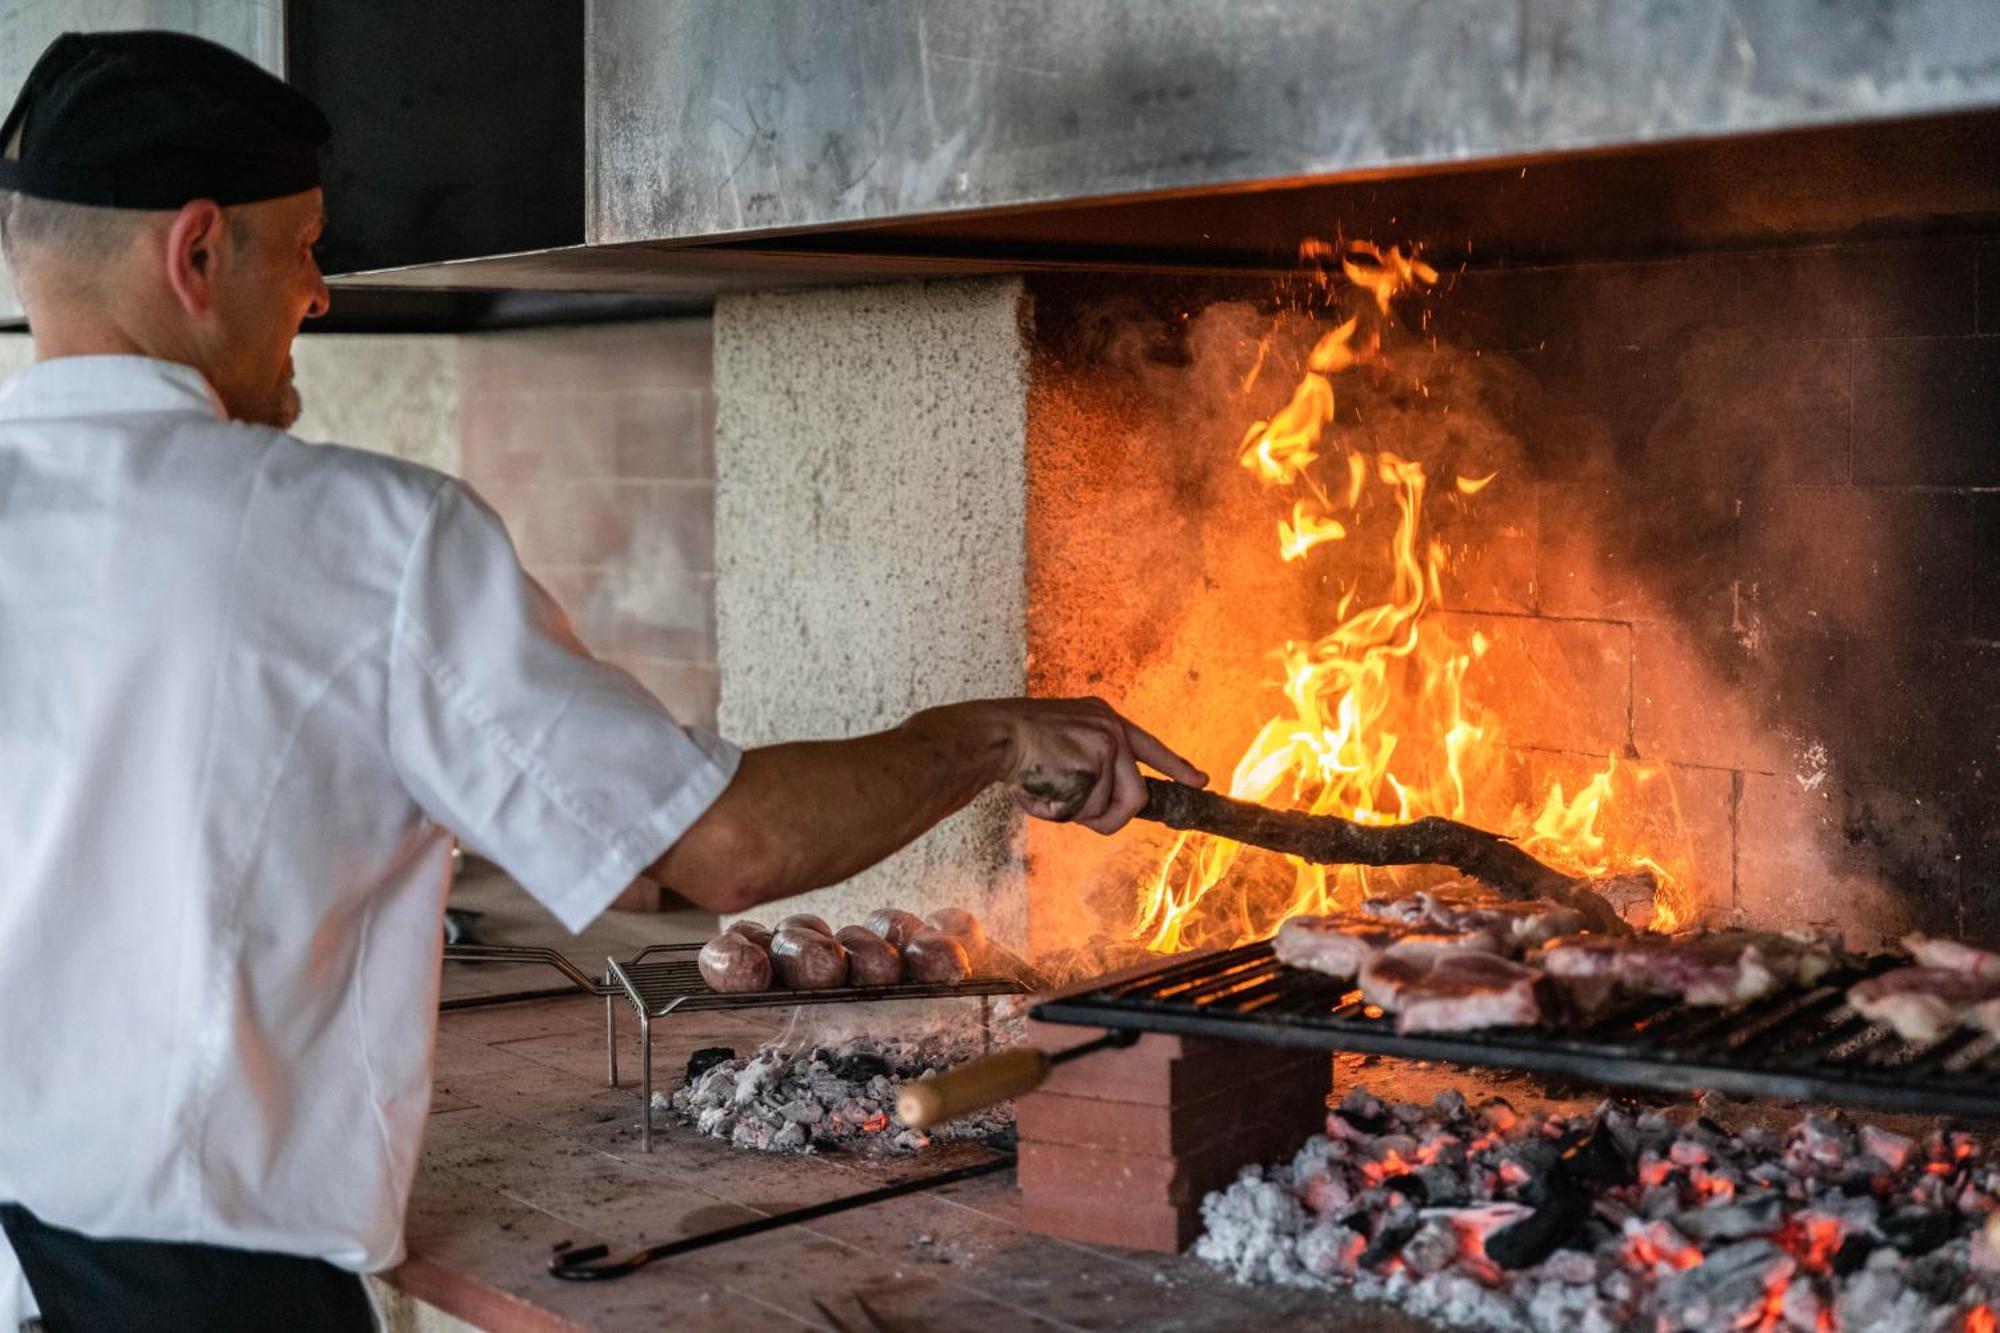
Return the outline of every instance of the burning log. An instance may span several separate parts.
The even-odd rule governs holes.
[[[1138,816],[1180,830],[1204,833],[1298,857],[1313,864],[1379,865],[1445,864],[1489,884],[1511,899],[1549,898],[1583,911],[1593,930],[1624,934],[1628,927],[1614,908],[1580,881],[1541,862],[1504,837],[1442,817],[1425,817],[1403,824],[1371,826],[1332,816],[1270,809],[1163,779],[1147,778],[1150,801]]]

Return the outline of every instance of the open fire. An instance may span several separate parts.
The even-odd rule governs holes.
[[[1477,629],[1461,636],[1437,616],[1450,566],[1445,545],[1426,530],[1426,499],[1439,482],[1428,459],[1345,444],[1335,432],[1338,377],[1357,370],[1391,378],[1392,305],[1439,282],[1437,269],[1401,248],[1311,240],[1300,248],[1328,302],[1352,313],[1318,340],[1287,403],[1243,435],[1239,463],[1278,496],[1274,556],[1325,588],[1331,627],[1308,641],[1287,641],[1274,650],[1285,707],[1265,722],[1233,768],[1229,795],[1382,825],[1435,814],[1502,829],[1538,858],[1583,877],[1644,873],[1656,883],[1654,928],[1670,929],[1686,920],[1696,896],[1682,857],[1670,791],[1660,800],[1644,789],[1665,781],[1660,770],[1613,756],[1573,794],[1553,778],[1533,803],[1500,809],[1509,691],[1537,689],[1539,682],[1502,680],[1485,669],[1490,641]],[[1228,841],[1189,832],[1176,839],[1142,894],[1134,936],[1156,952],[1239,943],[1266,935],[1285,917],[1352,907],[1394,872],[1293,862],[1289,892],[1271,893],[1237,871],[1241,848]],[[1504,479],[1492,473],[1450,476],[1448,489],[1468,504]],[[1603,817],[1615,802],[1645,806],[1648,816],[1609,830]],[[1250,393],[1265,368],[1268,337],[1240,387]]]

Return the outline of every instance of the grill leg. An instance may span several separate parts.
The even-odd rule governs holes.
[[[991,996],[982,995],[979,1000],[980,1008],[980,1030],[982,1054],[990,1054],[992,1050],[991,1011]]]
[[[652,1152],[653,1124],[652,1098],[653,1094],[651,1025],[649,1016],[642,1013],[640,1019],[642,1070],[642,1152]]]
[[[617,1036],[615,1016],[616,996],[607,992],[605,999],[605,1025],[607,1048],[607,1069],[609,1086],[615,1088],[619,1083]],[[607,977],[606,982],[608,987],[611,979]]]

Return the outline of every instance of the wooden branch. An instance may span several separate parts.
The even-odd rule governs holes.
[[[1315,864],[1397,865],[1444,864],[1489,884],[1509,899],[1548,898],[1583,912],[1593,930],[1623,933],[1628,929],[1607,902],[1578,880],[1540,862],[1506,838],[1471,826],[1435,816],[1395,825],[1366,825],[1334,816],[1270,809],[1162,779],[1146,778],[1150,800],[1137,816],[1175,829],[1208,834],[1294,856]]]

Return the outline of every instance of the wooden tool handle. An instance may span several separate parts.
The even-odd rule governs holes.
[[[1050,1061],[1047,1053],[1027,1047],[1013,1047],[904,1085],[897,1101],[897,1115],[906,1126],[919,1131],[1036,1089],[1048,1075]]]

